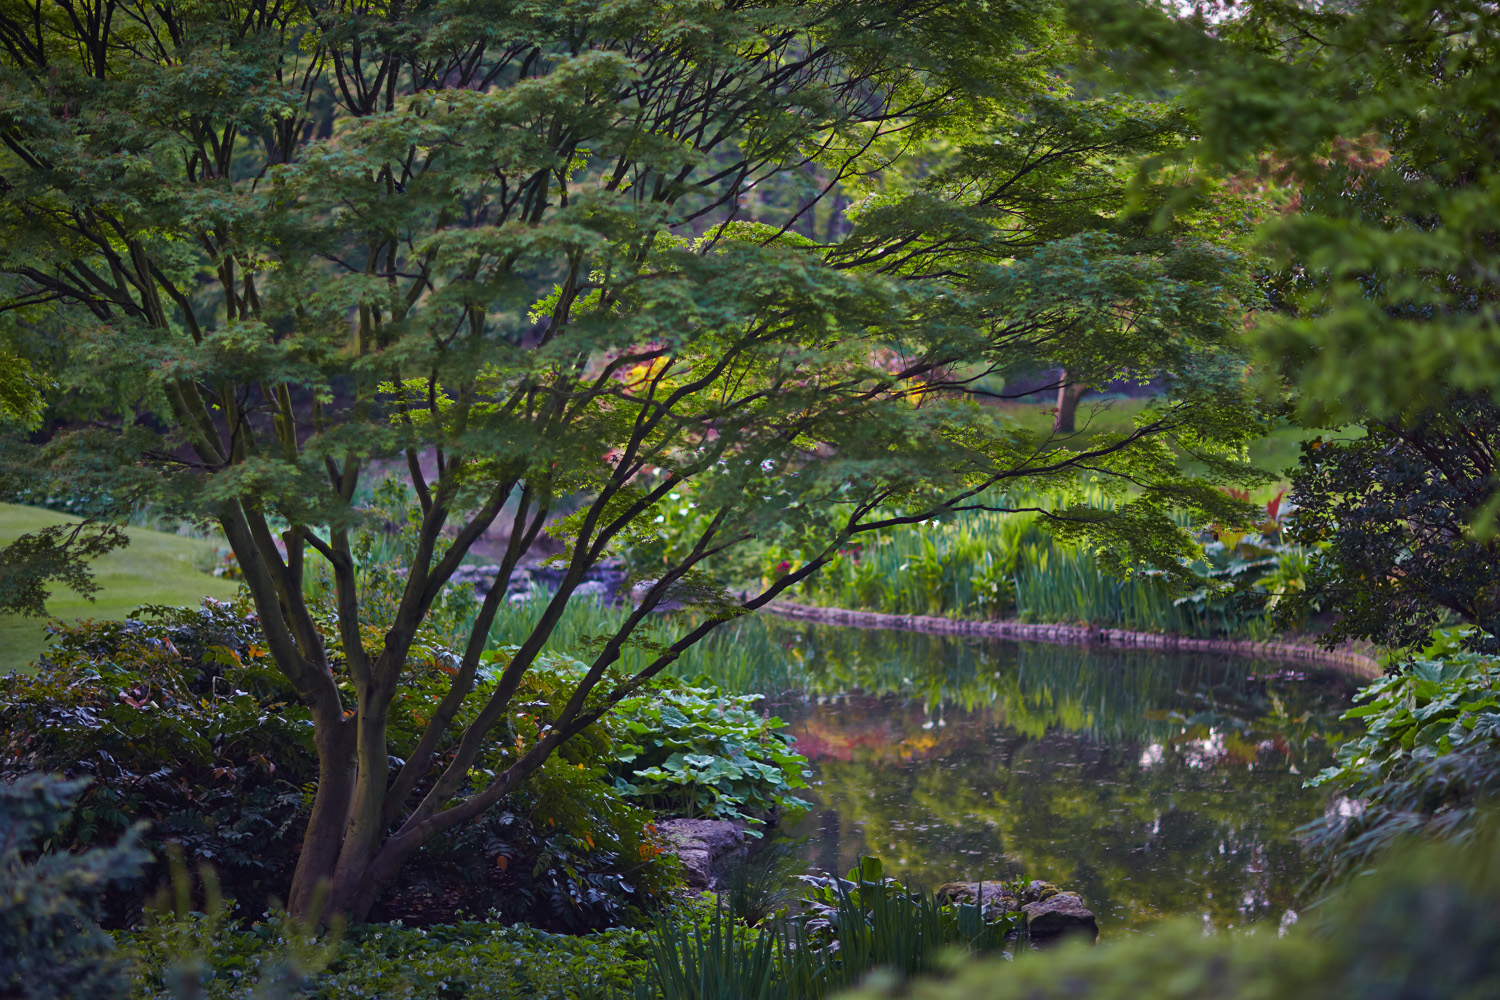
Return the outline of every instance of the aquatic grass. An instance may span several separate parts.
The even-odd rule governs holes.
[[[722,904],[716,907],[706,926],[665,917],[651,933],[648,962],[663,1000],[816,1000],[854,987],[877,968],[903,982],[917,976],[949,971],[961,958],[1002,951],[1010,937],[1025,934],[1018,915],[1010,912],[988,920],[977,905],[941,903],[929,894],[911,891],[885,879],[853,883],[831,878],[832,905],[814,907],[814,914],[781,915],[753,929],[737,925]]]
[[[891,614],[1085,624],[1164,633],[1263,637],[1270,632],[1262,612],[1181,602],[1157,577],[1145,573],[1124,577],[1105,571],[1092,551],[1060,542],[1042,527],[1036,514],[970,511],[944,521],[936,520],[895,529],[867,546],[839,554],[820,574],[801,586],[801,597],[823,606],[871,610]],[[1057,498],[1028,499],[1029,505],[1056,506],[1062,502]],[[1112,501],[1100,494],[1086,498],[1096,506],[1109,507]]]

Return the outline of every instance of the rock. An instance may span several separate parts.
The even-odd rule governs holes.
[[[657,822],[656,826],[666,842],[666,846],[682,863],[688,886],[697,889],[714,889],[727,860],[744,857],[747,852],[744,824],[723,820],[693,819],[670,819]]]
[[[949,882],[937,888],[935,895],[938,900],[973,905],[981,905],[985,913],[1014,911],[1019,909],[1021,904],[1007,883],[982,881],[978,882]]]
[[[1064,937],[1086,935],[1091,944],[1098,937],[1098,926],[1094,914],[1085,907],[1082,898],[1076,892],[1059,892],[1054,889],[1046,898],[1022,906],[1029,935],[1033,944],[1050,944]]]
[[[594,599],[613,604],[621,601],[628,570],[619,559],[605,559],[588,569],[574,592],[575,597]],[[507,598],[512,601],[525,601],[535,591],[554,592],[566,572],[566,566],[534,563],[516,567],[507,582]],[[500,570],[500,565],[462,565],[453,574],[450,584],[472,586],[476,597],[483,599],[496,584]]]

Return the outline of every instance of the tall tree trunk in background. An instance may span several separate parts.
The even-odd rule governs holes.
[[[1089,388],[1080,383],[1068,383],[1067,374],[1064,370],[1061,375],[1063,381],[1058,390],[1056,413],[1054,421],[1054,431],[1061,433],[1074,433],[1076,429],[1075,424],[1076,410],[1079,401]]]

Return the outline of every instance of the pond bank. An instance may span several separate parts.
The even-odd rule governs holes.
[[[1382,668],[1372,656],[1352,650],[1327,650],[1316,646],[1285,642],[1203,638],[1096,627],[903,615],[804,605],[788,601],[771,601],[763,610],[785,618],[860,628],[887,629],[1053,643],[1145,649],[1167,652],[1194,652],[1293,661],[1332,666],[1361,677],[1373,679],[1382,675]]]

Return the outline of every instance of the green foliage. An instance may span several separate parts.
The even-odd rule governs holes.
[[[367,927],[354,932],[340,957],[308,995],[316,1000],[340,1000],[352,996],[411,997],[415,1000],[445,1000],[457,996],[479,998],[535,997],[539,1000],[601,1000],[631,995],[633,985],[646,975],[644,932],[615,929],[585,936],[562,936],[519,925],[506,927],[480,922],[463,922],[421,930],[388,925]]]
[[[207,601],[201,609],[142,608],[150,618],[56,628],[56,640],[35,674],[0,678],[0,771],[12,775],[47,767],[94,778],[71,819],[54,834],[57,844],[74,848],[118,836],[138,819],[148,821],[147,844],[175,843],[194,862],[210,862],[241,912],[260,912],[288,881],[309,805],[308,785],[317,774],[308,715],[281,673],[268,666],[263,634],[242,608]],[[487,879],[503,857],[511,915],[572,928],[622,920],[629,906],[646,906],[673,881],[647,830],[650,814],[624,803],[617,792],[608,736],[577,739],[479,825],[435,844],[419,858],[407,883],[394,893],[396,912],[442,919],[444,911],[422,902],[427,895],[453,903],[455,871],[471,880],[460,904],[482,912],[501,889]],[[444,679],[441,658],[419,664],[410,699],[393,725],[396,752],[409,752],[420,731],[416,719]],[[549,699],[577,667],[560,660],[556,672],[537,671],[528,697]],[[113,919],[128,920],[140,890],[114,899]],[[501,768],[508,750],[494,746],[482,763]],[[453,858],[485,857],[484,867],[454,866]],[[514,724],[519,737],[528,719],[524,711]]]
[[[1493,233],[1500,199],[1493,147],[1483,122],[1500,107],[1500,11],[1474,0],[1372,0],[1336,5],[1250,0],[1204,6],[1225,14],[1212,20],[1176,15],[1177,9],[1129,2],[1076,4],[1075,17],[1098,34],[1096,53],[1143,84],[1181,93],[1195,111],[1201,139],[1186,156],[1228,174],[1233,185],[1261,192],[1286,210],[1269,216],[1260,233],[1277,266],[1267,278],[1273,309],[1261,316],[1254,329],[1268,375],[1285,377],[1296,393],[1293,405],[1316,427],[1334,420],[1392,419],[1442,402],[1454,388],[1488,396],[1500,382],[1494,323]]]
[[[211,862],[240,911],[258,913],[288,879],[309,805],[307,787],[317,774],[308,715],[281,674],[268,666],[263,634],[244,608],[209,602],[196,611],[150,607],[130,621],[56,628],[56,641],[35,674],[0,679],[0,771],[11,775],[48,767],[94,778],[74,817],[58,834],[58,843],[77,846],[118,835],[137,819],[150,820],[149,844],[177,843],[190,860]],[[477,914],[499,905],[504,916],[573,931],[618,923],[655,904],[674,883],[673,866],[652,837],[653,814],[771,819],[804,806],[794,793],[806,783],[806,759],[794,752],[779,720],[756,712],[757,695],[725,695],[704,686],[659,684],[622,702],[618,712],[563,745],[532,777],[475,824],[445,834],[419,852],[406,876],[379,905],[381,915],[429,921],[450,919],[455,908]],[[586,666],[566,656],[548,655],[530,673],[499,738],[478,757],[478,767],[490,773],[505,769],[531,745]],[[451,654],[423,643],[390,726],[393,753],[411,753],[449,675]],[[489,655],[493,671],[502,670],[515,648],[499,647]],[[128,906],[117,900],[115,919],[131,918]],[[455,858],[484,858],[483,865],[454,865]]]
[[[426,928],[377,923],[339,934],[313,935],[281,913],[248,923],[227,920],[222,910],[168,915],[151,926],[119,936],[136,958],[136,1000],[341,1000],[370,997],[450,1000],[454,997],[551,1000],[610,1000],[630,995],[630,987],[647,973],[645,932],[617,929],[584,936],[557,935],[521,925],[508,926],[492,921],[463,920]]]
[[[1050,517],[1067,514],[1064,498],[1009,499],[995,496],[984,501],[1016,512],[978,510],[893,529],[867,543],[838,553],[821,573],[801,585],[801,592],[821,604],[902,614],[1088,623],[1092,625],[1191,635],[1264,635],[1268,629],[1265,612],[1286,591],[1298,588],[1301,549],[1284,541],[1278,516],[1263,517],[1255,532],[1218,526],[1201,533],[1202,543],[1184,562],[1200,585],[1184,593],[1155,570],[1122,575],[1091,548],[1057,538]],[[769,547],[761,560],[766,580],[782,577],[806,560],[803,551]],[[1107,495],[1085,492],[1085,499],[1102,511],[1115,506]],[[1248,495],[1238,491],[1230,499],[1241,500]]]
[[[1408,846],[1373,877],[1356,881],[1279,935],[1267,929],[1210,935],[1193,919],[1156,927],[1151,935],[1131,935],[1093,947],[1073,945],[1045,955],[1017,955],[1014,962],[974,962],[947,980],[905,984],[898,995],[919,1000],[1011,1000],[1129,1000],[1145,996],[1167,1000],[1318,1000],[1334,995],[1389,1000],[1493,996],[1500,984],[1500,930],[1490,916],[1500,898],[1500,866],[1492,832],[1465,849]],[[851,995],[866,1000],[898,994],[876,985]]]
[[[805,950],[796,949],[784,925],[760,929],[745,928],[728,917],[722,907],[716,908],[707,927],[687,927],[663,921],[650,937],[650,970],[657,990],[664,1000],[772,1000],[793,995],[784,983],[789,976],[807,976],[813,959]],[[645,990],[638,990],[638,996],[648,995]]]
[[[0,7],[0,36],[29,39],[0,51],[0,114],[15,130],[0,205],[0,310],[26,310],[64,408],[82,418],[4,450],[0,472],[40,490],[86,479],[101,493],[221,526],[239,561],[273,659],[312,714],[322,766],[290,904],[304,913],[321,878],[333,878],[335,907],[358,915],[424,840],[482,814],[603,713],[735,613],[776,593],[733,600],[703,576],[699,562],[757,537],[830,555],[881,525],[870,513],[893,502],[938,513],[1000,481],[1034,493],[1091,479],[1140,492],[1117,510],[1074,519],[1107,561],[1152,562],[1182,579],[1178,558],[1192,548],[1172,513],[1208,520],[1229,510],[1209,483],[1182,475],[1160,438],[1170,435],[1227,456],[1250,438],[1239,322],[1254,289],[1237,222],[1203,210],[1187,227],[1154,232],[1147,219],[1187,178],[1163,172],[1131,192],[1136,164],[1195,142],[1192,118],[1170,103],[1071,94],[1063,70],[1080,55],[1054,3],[821,3],[565,5],[487,0],[385,5],[327,17],[219,0],[137,11],[106,0],[107,13],[82,21],[24,7]],[[695,545],[665,555],[642,614],[621,621],[523,756],[502,770],[480,761],[551,636],[555,612],[520,639],[503,681],[477,683],[496,601],[477,610],[468,640],[427,628],[460,658],[410,757],[384,721],[410,715],[410,654],[451,574],[485,533],[521,544],[547,524],[567,545],[558,611],[587,569],[643,531],[686,482],[708,517]],[[969,377],[1030,372],[1052,362],[1085,383],[1161,378],[1169,391],[1130,429],[1059,449],[967,398]],[[375,588],[360,577],[354,534],[365,518],[361,482],[404,465],[422,512],[402,577]],[[685,593],[713,619],[672,635],[633,679],[619,677],[616,658],[650,608]],[[329,590],[307,567],[326,561],[338,601],[316,607]],[[1221,462],[1215,475],[1244,476],[1240,462]]]
[[[58,845],[73,848],[117,837],[139,819],[151,824],[145,842],[156,848],[169,840],[180,844],[191,859],[211,861],[220,871],[232,895],[253,906],[281,887],[289,873],[305,808],[302,786],[313,778],[308,716],[282,676],[266,664],[257,628],[232,606],[208,602],[200,610],[156,609],[157,619],[54,626],[55,642],[35,673],[0,678],[0,769],[9,776],[49,768],[92,779],[74,815],[55,834]],[[115,919],[134,917],[128,905]]]
[[[730,864],[723,880],[725,890],[719,894],[725,900],[730,916],[752,927],[759,924],[791,905],[798,896],[801,883],[799,878],[807,869],[800,839],[785,837],[768,840],[754,846],[736,863]]]
[[[1493,570],[1500,544],[1487,526],[1495,514],[1500,476],[1493,461],[1500,438],[1500,409],[1487,395],[1453,393],[1419,411],[1402,412],[1385,421],[1367,421],[1365,436],[1352,440],[1320,437],[1306,444],[1292,482],[1299,507],[1294,532],[1303,543],[1319,547],[1305,591],[1293,608],[1321,607],[1338,610],[1326,641],[1355,637],[1395,647],[1420,648],[1434,627],[1459,621],[1473,627],[1465,633],[1469,647],[1490,652],[1500,651],[1500,595]]]
[[[1304,832],[1321,862],[1323,879],[1337,879],[1376,863],[1399,839],[1411,835],[1464,839],[1473,835],[1477,818],[1500,791],[1500,665],[1488,657],[1441,647],[1452,643],[1441,643],[1426,656],[1401,664],[1395,672],[1361,690],[1345,718],[1363,721],[1365,734],[1339,747],[1336,766],[1327,768],[1309,783],[1334,788],[1351,808],[1332,810]]]
[[[26,359],[0,348],[0,421],[13,421],[33,430],[41,424],[43,402],[32,367]]]
[[[87,779],[64,780],[38,773],[0,782],[0,992],[17,1000],[117,1000],[124,995],[127,966],[96,920],[100,894],[136,878],[148,856],[136,845],[139,829],[130,829],[112,846],[97,846],[77,854],[54,849]]]
[[[46,602],[50,615],[68,622],[78,619],[123,619],[140,604],[195,606],[205,597],[231,601],[238,587],[233,582],[208,575],[215,559],[215,543],[144,527],[129,527],[124,532],[131,542],[94,560],[88,568],[99,589],[90,600],[54,587]],[[28,672],[31,663],[46,651],[48,620],[0,613],[0,674],[13,671]],[[89,515],[77,512],[57,512],[3,502],[0,506],[0,546],[52,526],[75,525]]]
[[[709,688],[675,687],[654,694],[622,700],[608,729],[618,736],[612,757],[625,767],[615,786],[626,795],[641,799],[657,811],[722,819],[763,818],[805,808],[807,803],[795,797],[793,790],[806,787],[806,758],[792,751],[780,719],[755,712],[760,695],[725,695]]]
[[[303,995],[301,989],[336,956],[342,933],[339,925],[320,935],[316,928],[288,916],[278,907],[244,928],[233,916],[232,907],[222,896],[217,877],[207,863],[200,868],[201,898],[195,891],[178,847],[169,848],[170,886],[164,886],[147,912],[144,927],[118,935],[131,954],[134,985],[131,996],[143,1000],[280,1000]]]
[[[102,555],[128,544],[129,538],[117,525],[80,523],[51,525],[17,539],[0,550],[0,563],[8,568],[0,578],[0,612],[38,617],[46,615],[46,601],[50,594],[47,584],[56,581],[89,599],[101,589],[92,577],[90,563]]]
[[[663,1000],[816,1000],[857,984],[875,969],[903,984],[915,976],[947,969],[963,956],[997,952],[1017,935],[1022,923],[1017,913],[982,913],[978,905],[940,903],[929,895],[911,892],[882,877],[879,859],[865,857],[846,879],[817,880],[806,900],[810,910],[798,915],[781,914],[753,929],[735,925],[722,906],[716,908],[707,927],[660,921],[651,936],[651,968]]]

